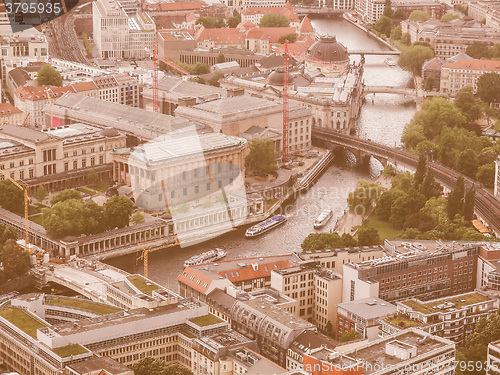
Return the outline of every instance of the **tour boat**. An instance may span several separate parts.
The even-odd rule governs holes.
[[[390,57],[386,59],[385,62],[387,65],[392,67],[396,66],[396,62],[391,58]]]
[[[281,215],[276,215],[251,227],[246,230],[245,237],[252,237],[260,235],[277,226],[284,223],[287,218]]]
[[[314,223],[314,227],[315,229],[319,229],[323,227],[332,217],[333,216],[333,212],[334,211],[325,209],[326,210],[321,211],[320,215],[319,215]]]
[[[213,262],[222,258],[226,256],[227,255],[225,251],[219,248],[216,248],[216,249],[205,252],[199,255],[196,255],[190,258],[184,262],[184,267],[192,266],[207,263]]]

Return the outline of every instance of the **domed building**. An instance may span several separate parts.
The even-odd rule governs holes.
[[[309,58],[305,62],[305,68],[306,72],[319,71],[326,76],[338,76],[347,71],[349,66],[349,56],[346,47],[337,41],[335,36],[329,35],[323,35],[308,49],[307,53]]]

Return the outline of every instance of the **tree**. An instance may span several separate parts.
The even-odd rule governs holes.
[[[428,91],[432,91],[434,88],[436,84],[436,80],[433,74],[429,74],[425,80],[424,87],[425,90]]]
[[[474,96],[473,89],[471,86],[466,86],[458,91],[455,99],[454,104],[457,108],[459,108],[469,123],[477,120],[481,117],[482,113],[481,106],[477,101]]]
[[[266,13],[261,19],[258,26],[261,28],[266,27],[289,27],[289,24],[290,25],[288,20],[284,15],[276,13]]]
[[[444,23],[447,23],[460,18],[460,15],[456,13],[447,13],[441,17],[440,21]]]
[[[54,204],[49,208],[44,208],[42,211],[42,223],[48,235],[60,238],[71,236],[77,237],[84,233],[87,225],[88,216],[82,214],[85,210],[85,206],[81,200],[82,199],[67,199]]]
[[[392,21],[389,17],[385,16],[381,16],[376,22],[374,26],[375,30],[382,34],[387,35],[385,36],[390,36],[391,32],[392,25]]]
[[[404,11],[402,9],[398,8],[394,13],[392,17],[393,19],[402,20],[406,19],[406,15]]]
[[[81,193],[75,190],[69,189],[65,189],[52,198],[51,202],[50,202],[52,206],[53,206],[59,202],[61,202],[72,199],[80,200],[81,202]]]
[[[500,101],[500,74],[496,73],[485,73],[480,76],[477,81],[477,94],[480,99],[484,102],[490,104],[494,102]]]
[[[425,204],[427,199],[424,195],[420,193],[415,189],[411,188],[402,196],[397,199],[392,206],[391,211],[390,221],[392,225],[398,228],[402,227],[405,222],[410,215],[420,210]]]
[[[491,58],[492,54],[492,52],[486,43],[480,42],[475,42],[468,46],[466,50],[466,54],[476,59],[480,59],[484,58],[486,59]]]
[[[357,231],[358,245],[361,246],[369,246],[376,245],[380,243],[380,237],[378,231],[374,228],[370,226],[363,226]]]
[[[235,9],[234,11],[233,9],[233,16],[228,19],[227,22],[229,28],[235,28],[241,21],[241,16],[239,12]]]
[[[20,276],[24,274],[29,270],[30,266],[30,257],[28,252],[20,248],[17,244],[14,238],[8,238],[4,243],[0,244],[0,263],[2,263],[4,268],[2,273],[0,271],[0,281],[7,280]]]
[[[33,194],[33,197],[39,202],[41,202],[47,198],[49,194],[46,189],[42,186],[39,186],[35,191]]]
[[[478,164],[481,165],[493,163],[497,158],[497,153],[493,147],[484,147],[486,148],[482,149],[478,156],[477,155]]]
[[[343,242],[340,236],[336,233],[310,233],[304,240],[301,245],[301,247],[304,251],[311,250],[317,250],[332,249],[344,247]]]
[[[226,62],[225,61],[225,57],[223,53],[219,53],[217,57],[216,63],[218,64]]]
[[[87,175],[87,182],[92,185],[97,183],[99,180],[99,176],[96,171],[92,168]]]
[[[341,237],[342,242],[342,246],[347,248],[348,247],[354,247],[358,246],[358,242],[357,241],[351,234],[347,233],[343,233]]]
[[[442,186],[436,181],[435,180],[431,171],[429,170],[425,176],[425,177],[420,188],[420,192],[428,199],[439,196],[442,189]]]
[[[339,339],[339,342],[346,342],[358,339],[360,336],[358,332],[354,330],[350,330],[352,331],[344,332]]]
[[[23,191],[16,186],[9,180],[0,181],[0,206],[9,211],[14,213],[21,214],[24,212],[24,195]]]
[[[130,220],[134,225],[142,223],[146,222],[145,221],[144,215],[138,210],[132,216]]]
[[[415,10],[410,14],[409,19],[409,20],[414,21],[427,21],[430,19],[430,15],[427,12],[423,11]]]
[[[197,77],[192,77],[188,78],[188,81],[193,82],[200,84],[206,84],[205,78],[204,80],[202,77],[196,76]]]
[[[474,178],[478,169],[478,163],[473,150],[469,149],[461,152],[457,161],[456,170],[472,178]]]
[[[176,363],[175,364],[171,364],[167,366],[165,370],[164,375],[193,375],[193,372],[188,368],[180,364]]]
[[[402,36],[402,33],[401,26],[396,26],[398,27],[393,28],[390,33],[390,38],[394,40],[400,40]]]
[[[215,71],[207,82],[208,84],[212,86],[218,87],[220,86],[219,81],[224,75],[225,74],[221,71]]]
[[[285,43],[285,40],[288,40],[289,43],[294,43],[297,39],[297,34],[295,33],[288,33],[290,34],[283,35],[279,38],[278,42],[281,44]]]
[[[350,210],[360,215],[360,208],[362,211],[362,216],[369,211],[385,190],[379,183],[365,180],[362,179],[357,181],[356,186],[354,191],[350,193],[347,200]]]
[[[398,62],[399,66],[405,70],[412,72],[416,74],[421,75],[422,65],[425,61],[430,59],[434,57],[434,53],[431,48],[422,46],[413,46],[402,52],[399,58]]]
[[[462,176],[459,176],[455,184],[454,189],[450,193],[448,197],[447,205],[447,209],[448,217],[451,221],[454,218],[456,214],[463,212],[464,189],[464,180]]]
[[[38,70],[37,75],[37,82],[39,86],[45,86],[45,85],[61,87],[62,86],[63,80],[59,72],[55,68],[48,64],[47,64]]]
[[[206,74],[210,73],[210,68],[208,64],[198,62],[190,70],[193,75],[199,75]]]
[[[204,26],[204,27],[208,29],[215,28],[223,28],[226,26],[223,18],[219,18],[207,16],[203,16],[205,17],[200,17],[196,20],[195,24],[197,25],[200,24]]]
[[[475,191],[474,187],[471,187],[467,192],[465,196],[463,214],[464,218],[466,221],[470,221],[473,219],[474,213],[475,195]]]
[[[131,200],[124,196],[116,196],[109,199],[104,206],[104,214],[105,220],[107,224],[108,229],[121,228],[129,225],[130,216],[132,212],[133,208],[133,204]]]
[[[476,180],[482,183],[487,187],[493,187],[494,185],[495,171],[495,164],[493,163],[488,163],[490,164],[481,165],[478,169],[476,175]]]
[[[430,216],[425,214],[419,211],[410,215],[406,220],[403,226],[406,229],[411,228],[415,228],[419,231],[423,233],[433,229],[437,224]]]
[[[391,0],[386,0],[385,2],[383,16],[385,16],[391,18],[392,18],[393,14],[393,11],[391,5]]]
[[[419,189],[423,181],[426,174],[427,166],[427,158],[425,154],[421,153],[419,156],[415,174],[413,176],[414,187],[415,189]]]
[[[390,217],[391,213],[391,209],[395,201],[401,196],[405,195],[404,191],[399,189],[393,188],[385,192],[384,192],[378,201],[376,210],[378,215],[386,219]]]
[[[411,43],[411,37],[409,33],[403,33],[401,37],[401,42],[406,45],[409,46]]]
[[[165,372],[168,365],[162,360],[151,357],[147,357],[142,359],[136,363],[132,365],[132,369],[136,375],[165,375]]]
[[[249,147],[250,151],[246,161],[248,165],[256,174],[261,176],[265,176],[276,171],[278,167],[276,161],[277,157],[277,153],[275,149],[274,142],[269,139],[254,139],[250,142]]]

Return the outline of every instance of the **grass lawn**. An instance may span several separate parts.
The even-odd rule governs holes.
[[[491,300],[491,298],[475,292],[470,294],[465,295],[461,295],[455,296],[437,301],[428,303],[420,303],[414,300],[402,301],[402,303],[412,308],[417,311],[427,314],[433,312],[432,308],[442,304],[445,302],[449,302],[454,303],[454,308],[459,308],[477,303],[484,302]],[[445,311],[436,309],[433,311]]]
[[[197,336],[189,331],[185,330],[181,330],[181,331],[178,332],[189,338],[194,338]]]
[[[128,279],[133,285],[141,291],[146,294],[151,295],[153,290],[157,290],[158,286],[154,284],[147,281],[143,277],[139,276],[132,276],[128,277]]]
[[[400,51],[404,51],[410,47],[405,44],[400,41],[402,40],[396,40],[392,39],[390,40]]]
[[[66,346],[53,349],[53,352],[63,358],[68,357],[72,355],[76,355],[81,354],[89,352],[79,344],[75,344],[73,345],[68,345]]]
[[[37,329],[42,328],[47,326],[44,323],[27,313],[22,309],[13,307],[2,309],[0,311],[0,315],[7,320],[32,337],[35,338],[37,337]]]
[[[42,215],[40,214],[35,216],[31,216],[30,215],[29,220],[40,225],[43,225]]]
[[[396,317],[388,316],[385,320],[392,324],[396,326],[405,329],[403,328],[413,327],[421,325],[421,323],[417,321],[411,320],[408,318],[402,315],[397,315]]]
[[[207,315],[191,319],[189,320],[198,326],[202,327],[206,326],[223,322],[224,321],[215,316],[210,314],[207,314]]]
[[[110,185],[108,181],[103,181],[91,186],[90,188],[91,188],[98,191],[102,192],[106,192],[108,189]]]
[[[89,311],[102,315],[109,314],[121,311],[119,308],[112,307],[90,301],[78,299],[59,297],[47,297],[47,303],[54,305],[65,306],[83,309]]]
[[[371,226],[377,230],[381,239],[393,239],[398,237],[402,232],[401,230],[393,227],[391,223],[386,220],[378,215],[374,213],[368,217],[365,221],[362,227]]]
[[[83,193],[91,195],[95,194],[96,192],[95,190],[88,187],[81,187],[79,188],[75,189]]]

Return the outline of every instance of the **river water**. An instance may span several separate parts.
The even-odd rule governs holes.
[[[347,207],[347,196],[354,188],[359,178],[374,179],[380,172],[380,166],[373,162],[367,170],[362,171],[354,169],[344,162],[337,162],[332,165],[309,191],[283,207],[283,211],[288,219],[285,224],[259,237],[247,240],[244,236],[244,229],[239,229],[212,240],[187,248],[166,248],[149,254],[149,276],[152,280],[173,290],[178,291],[177,278],[183,268],[183,262],[191,256],[219,246],[228,252],[227,259],[257,256],[265,256],[289,253],[300,249],[300,244],[307,235],[313,231],[312,224],[323,208],[334,209],[334,218],[322,231],[329,231],[337,218],[341,216]],[[415,113],[415,105],[404,105],[405,99],[402,95],[382,94],[368,96],[358,118],[358,135],[392,147],[399,145],[402,131]],[[311,21],[318,34],[332,34],[337,36],[337,40],[352,50],[387,50],[388,48],[365,34],[366,33],[344,20],[319,19]],[[389,67],[384,62],[385,56],[366,56],[364,81],[366,85],[383,86],[407,86],[411,80],[411,75],[397,67]],[[142,273],[142,261],[137,261],[135,254],[107,260],[108,263],[132,273]]]

